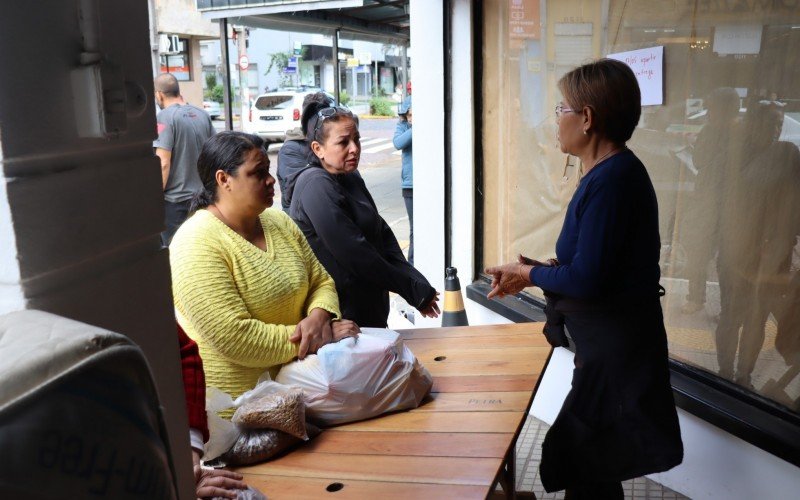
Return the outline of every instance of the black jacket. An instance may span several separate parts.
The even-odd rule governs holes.
[[[616,482],[667,470],[681,463],[683,450],[677,413],[670,385],[666,334],[659,299],[654,292],[652,297],[606,305],[598,301],[581,301],[549,294],[547,309],[548,340],[553,337],[564,341],[563,326],[567,328],[575,347],[575,353],[572,386],[556,419],[544,439],[540,474],[545,490],[549,492],[595,483]]]
[[[362,327],[386,327],[389,308],[388,291],[397,293],[413,306],[421,309],[433,299],[435,291],[422,274],[407,262],[392,231],[380,215],[359,173],[332,175],[315,163],[293,178],[287,187],[291,200],[289,214],[302,230],[317,257],[334,279],[339,297],[342,317],[353,320]]]
[[[281,193],[281,203],[283,211],[288,213],[292,194],[291,189],[287,189],[288,185],[293,187],[295,178],[311,163],[317,163],[316,158],[311,151],[300,128],[287,132],[287,139],[279,151],[277,162],[277,178]]]

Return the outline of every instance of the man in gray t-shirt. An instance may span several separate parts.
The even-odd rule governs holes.
[[[204,190],[197,171],[197,162],[203,143],[216,132],[208,114],[200,108],[186,103],[181,95],[177,79],[172,74],[164,73],[155,78],[155,100],[162,109],[157,116],[158,137],[153,144],[156,154],[160,159],[165,202],[165,229],[161,236],[163,245],[168,246],[174,234],[187,217],[190,203],[195,194]]]

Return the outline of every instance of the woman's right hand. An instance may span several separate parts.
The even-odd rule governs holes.
[[[304,359],[307,354],[315,354],[319,348],[329,343],[333,340],[333,335],[330,322],[331,314],[320,308],[314,308],[309,315],[298,323],[293,334],[290,336],[289,340],[294,343],[299,343],[298,359]]]
[[[334,320],[331,325],[332,327],[333,341],[336,342],[348,337],[357,337],[361,331],[357,324],[351,320],[343,319],[341,320]]]

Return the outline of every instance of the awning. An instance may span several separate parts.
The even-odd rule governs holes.
[[[338,29],[340,38],[398,45],[407,45],[410,39],[409,20],[409,0],[322,0],[312,1],[290,0],[196,0],[197,8],[204,18],[212,20],[226,18],[229,23],[257,28],[320,34],[333,36]]]

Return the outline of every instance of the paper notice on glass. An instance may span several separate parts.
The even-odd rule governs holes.
[[[756,55],[760,53],[760,48],[762,36],[762,25],[722,25],[716,26],[714,30],[713,51],[721,55],[734,54],[749,54]]]
[[[608,58],[617,60],[626,63],[633,71],[639,84],[641,92],[641,104],[642,106],[663,104],[663,45],[649,48],[606,55]]]

